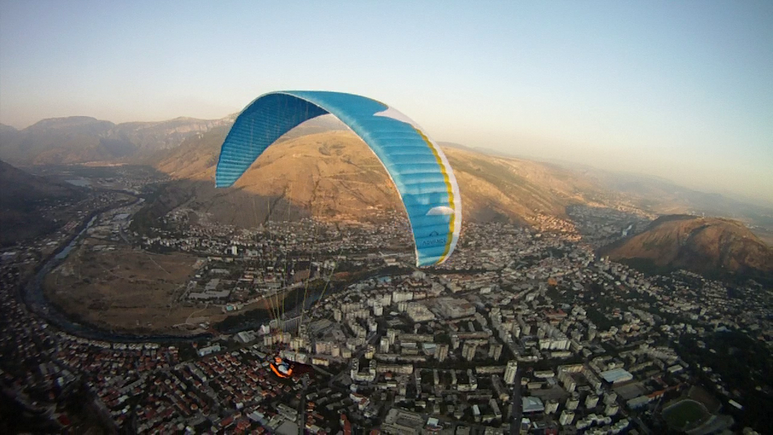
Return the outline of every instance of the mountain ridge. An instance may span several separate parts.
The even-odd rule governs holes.
[[[0,158],[16,165],[73,164],[101,161],[129,161],[149,156],[158,150],[174,148],[191,136],[208,131],[216,127],[230,125],[233,121],[234,116],[230,115],[221,119],[207,120],[183,117],[157,122],[129,122],[117,124],[87,116],[78,116],[44,119],[24,129],[17,130],[10,126],[0,127]]]
[[[467,167],[468,171],[459,176],[484,195],[471,197],[467,202],[479,210],[488,209],[480,218],[526,220],[539,212],[565,217],[563,207],[573,201],[589,201],[601,204],[625,204],[652,214],[688,213],[730,217],[742,220],[768,241],[773,244],[773,209],[735,200],[721,195],[704,193],[681,187],[667,180],[649,176],[614,173],[589,167],[579,169],[567,162],[545,161],[519,157],[510,153],[446,142],[439,142],[451,154],[468,152],[454,167]],[[117,124],[86,116],[44,119],[22,130],[0,125],[0,158],[19,166],[58,164],[79,164],[95,162],[147,164],[155,166],[188,142],[206,140],[205,136],[214,131],[221,142],[237,114],[214,120],[182,117],[156,122],[129,122]],[[327,131],[348,132],[348,128],[331,115],[324,115],[303,123],[283,137],[282,141]],[[216,162],[217,144],[212,144],[208,156],[182,156],[189,161],[201,159],[211,165]],[[167,169],[180,176],[203,169],[176,167],[172,163]],[[536,171],[532,179],[519,179],[518,166]],[[551,188],[539,183],[562,178],[571,181]],[[527,201],[520,201],[510,190],[529,196]],[[508,206],[497,205],[500,200],[507,202]],[[549,192],[555,188],[559,195]],[[483,207],[486,201],[492,206]]]
[[[230,126],[239,113],[233,113],[222,118],[207,120],[183,116],[161,121],[136,121],[117,124],[88,116],[78,116],[43,119],[21,130],[0,124],[0,158],[17,166],[56,164],[76,164],[92,162],[152,163],[165,154],[161,151],[177,148],[188,138],[203,134],[215,128]],[[511,158],[556,166],[593,177],[593,182],[609,190],[624,193],[639,207],[651,213],[664,214],[683,213],[727,216],[744,220],[748,223],[773,227],[773,206],[746,199],[738,200],[724,195],[702,192],[686,188],[661,177],[639,174],[618,173],[566,162],[520,156],[515,153],[448,142],[438,142],[444,146],[505,159]],[[333,130],[349,130],[346,126],[331,115],[324,115],[306,122],[290,131],[287,137],[296,137],[311,133]],[[773,241],[773,230],[769,237]]]

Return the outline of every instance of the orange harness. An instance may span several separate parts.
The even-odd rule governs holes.
[[[287,373],[283,373],[273,362],[269,364],[271,369],[278,377],[285,379],[286,379],[291,377],[293,370],[291,366],[287,371]]]

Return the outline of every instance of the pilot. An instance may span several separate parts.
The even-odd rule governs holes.
[[[291,364],[283,360],[280,356],[276,356],[271,364],[272,371],[278,376],[282,378],[289,378],[292,374],[293,370]]]

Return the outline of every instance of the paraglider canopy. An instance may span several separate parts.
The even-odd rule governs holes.
[[[396,187],[408,215],[414,240],[417,266],[427,266],[444,262],[454,250],[461,228],[461,195],[450,164],[441,149],[409,118],[395,109],[373,99],[346,93],[316,91],[282,91],[265,94],[253,101],[237,118],[222,146],[216,173],[216,187],[230,187],[267,148],[288,131],[305,121],[325,114],[332,114],[342,121],[368,145],[385,168]]]

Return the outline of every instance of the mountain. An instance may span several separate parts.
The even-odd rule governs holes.
[[[607,255],[614,260],[621,261],[655,271],[664,271],[682,268],[710,276],[724,276],[728,275],[773,278],[773,249],[766,245],[741,223],[730,219],[704,218],[687,215],[670,215],[660,217],[651,223],[643,232],[601,249],[599,254]]]
[[[10,135],[15,134],[18,130],[15,128],[11,126],[4,124],[0,123],[0,138],[4,135]]]
[[[134,122],[118,124],[89,117],[78,116],[74,117],[46,119],[19,131],[7,126],[0,127],[0,158],[18,165],[61,164],[81,163],[95,161],[113,161],[133,159],[137,160],[151,155],[157,151],[176,147],[187,138],[206,132],[216,127],[232,124],[234,117],[230,116],[219,120],[202,120],[190,118],[180,118],[159,122]]]
[[[208,131],[214,128],[231,125],[235,117],[230,116],[225,118],[214,120],[203,120],[191,118],[181,117],[166,121],[156,122],[134,122],[118,124],[107,134],[109,138],[131,143],[140,150],[150,150],[167,149],[177,147],[186,139]]]
[[[85,197],[84,193],[77,187],[29,174],[4,162],[0,161],[0,222],[0,245],[7,245],[43,234],[53,229],[58,225],[53,214],[64,204],[71,203]],[[53,209],[53,213],[46,211]]]
[[[369,149],[354,133],[342,129],[330,131],[323,125],[316,128],[313,124],[300,134],[293,131],[267,150],[231,189],[215,189],[213,181],[218,152],[228,129],[217,128],[198,137],[190,138],[157,162],[155,168],[179,180],[163,200],[170,206],[180,205],[211,213],[220,221],[242,225],[253,225],[266,219],[270,210],[277,219],[313,214],[317,217],[360,220],[403,209],[398,196],[384,168]],[[462,147],[444,147],[444,151],[454,169],[462,193],[464,219],[476,221],[504,221],[532,223],[540,213],[565,217],[565,206],[572,203],[589,203],[605,198],[606,192],[571,171],[557,166],[516,159],[487,156]]]

